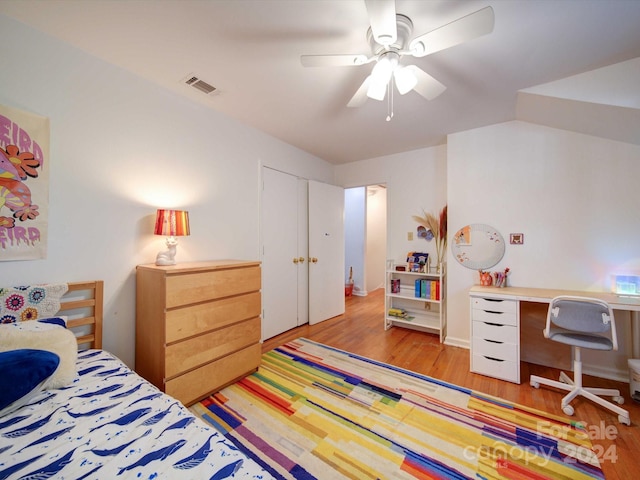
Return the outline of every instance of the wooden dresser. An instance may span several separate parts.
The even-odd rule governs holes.
[[[235,260],[184,263],[171,266],[138,265],[136,277],[136,372],[168,394],[189,405],[256,370],[261,358],[261,292],[261,263]]]

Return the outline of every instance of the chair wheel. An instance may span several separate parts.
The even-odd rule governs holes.
[[[618,418],[619,422],[628,426],[632,425],[631,424],[630,419],[628,416],[619,415]]]
[[[574,408],[570,405],[565,405],[567,406],[563,406],[562,409],[565,414],[569,416],[572,416],[574,413]]]
[[[620,405],[622,405],[624,402],[624,398],[621,396],[616,396],[612,398],[613,401]]]

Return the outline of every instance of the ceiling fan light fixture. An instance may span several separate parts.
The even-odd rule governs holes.
[[[375,100],[382,101],[386,94],[387,87],[387,83],[374,81],[371,78],[367,91],[367,97]]]
[[[398,65],[399,54],[393,52],[386,52],[379,57],[376,64],[372,70],[371,79],[367,93],[367,97],[381,101],[384,99],[387,87],[390,81],[392,76]]]
[[[410,91],[416,86],[418,81],[416,76],[411,69],[407,69],[406,67],[402,67],[398,66],[393,72],[395,83],[399,93],[402,95],[404,95]]]
[[[397,67],[399,55],[393,52],[388,52],[380,56],[376,64],[372,70],[372,75],[374,79],[384,80],[387,84],[395,68]]]

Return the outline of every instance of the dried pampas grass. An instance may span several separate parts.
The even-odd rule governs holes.
[[[436,245],[436,253],[438,264],[443,263],[447,242],[447,206],[445,205],[437,217],[433,214],[423,210],[423,216],[413,215],[412,217],[414,221],[432,232]]]

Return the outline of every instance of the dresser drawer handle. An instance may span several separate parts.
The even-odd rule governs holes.
[[[500,314],[500,315],[505,313],[506,312],[502,312],[487,310],[483,310],[487,313],[494,314]]]
[[[495,327],[503,327],[506,325],[496,323],[486,322],[482,322],[486,325],[487,325]]]
[[[506,301],[501,299],[484,298],[485,301],[492,302],[501,302]]]
[[[490,343],[499,344],[503,344],[504,342],[491,339],[482,339],[485,341]]]
[[[486,359],[498,362],[504,362],[504,360],[503,359],[493,358],[495,357],[484,356],[485,359],[486,357]]]

